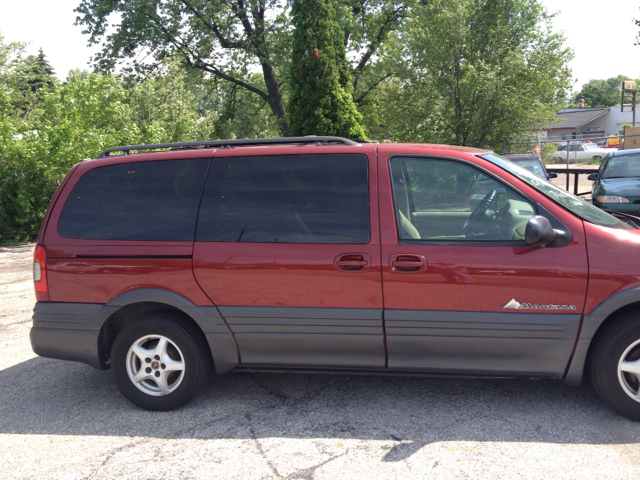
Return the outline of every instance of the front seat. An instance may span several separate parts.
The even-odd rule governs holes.
[[[421,239],[421,236],[416,228],[407,218],[402,212],[403,211],[398,210],[400,233],[401,239]]]

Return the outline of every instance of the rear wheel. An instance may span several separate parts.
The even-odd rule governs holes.
[[[600,396],[610,407],[625,416],[636,421],[640,421],[640,314],[636,312],[630,312],[621,317],[604,332],[595,342],[591,357],[591,377],[593,385]]]
[[[133,404],[143,409],[157,411],[171,410],[185,405],[204,388],[210,378],[212,364],[206,344],[199,334],[188,324],[179,317],[166,313],[161,312],[144,316],[125,327],[117,336],[112,348],[111,363],[116,384],[123,395]]]

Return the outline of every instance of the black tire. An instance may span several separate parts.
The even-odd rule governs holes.
[[[204,338],[187,322],[179,316],[168,312],[157,312],[140,317],[121,330],[116,338],[111,351],[111,366],[117,387],[127,400],[143,409],[153,411],[167,411],[182,407],[201,392],[209,382],[213,368],[211,356]],[[163,357],[151,355],[142,362],[140,352],[151,352],[157,349],[154,353],[161,353]],[[146,377],[142,380],[136,383],[133,378],[134,372]],[[162,338],[166,348],[162,354],[160,345]],[[134,352],[135,343],[142,347]],[[144,375],[143,370],[151,375]]]
[[[592,384],[604,402],[614,410],[626,417],[640,422],[640,394],[636,399],[632,398],[631,393],[640,393],[640,378],[633,374],[622,371],[619,378],[619,364],[623,359],[627,362],[634,362],[640,359],[640,312],[632,311],[622,315],[606,328],[604,332],[595,339],[590,356],[590,370]]]
[[[596,161],[600,162],[602,161],[602,157],[600,156],[593,156],[592,159],[592,161]]]

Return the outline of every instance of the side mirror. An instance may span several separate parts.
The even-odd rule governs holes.
[[[550,172],[546,175],[548,175],[548,179],[550,179],[557,178],[558,174],[555,172]]]
[[[530,218],[526,225],[525,236],[525,242],[531,246],[543,246],[552,242],[558,238],[558,233],[553,229],[551,224],[547,218],[539,215],[535,215]]]
[[[587,178],[587,179],[592,181],[600,179],[599,178],[599,174],[597,173],[591,173]]]

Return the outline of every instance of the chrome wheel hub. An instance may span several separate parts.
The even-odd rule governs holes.
[[[625,393],[635,401],[640,403],[640,340],[638,340],[633,343],[625,350],[620,359],[618,365],[618,379]]]
[[[146,394],[154,396],[163,396],[175,391],[183,380],[185,369],[184,358],[178,346],[168,338],[161,335],[147,335],[137,340],[130,348],[127,355],[126,368],[130,379],[137,388]]]

